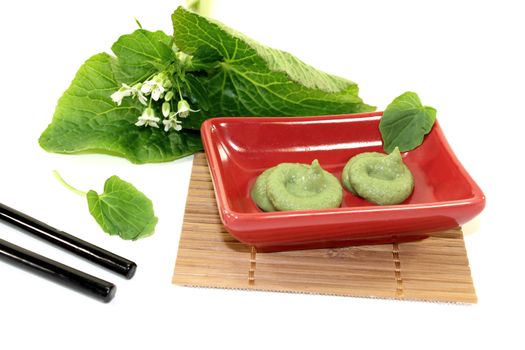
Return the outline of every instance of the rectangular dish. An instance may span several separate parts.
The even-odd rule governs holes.
[[[250,198],[250,189],[259,174],[268,168],[283,162],[311,163],[313,159],[318,159],[322,167],[340,179],[342,168],[351,157],[362,152],[384,152],[378,125],[382,112],[360,114],[311,117],[254,117],[212,118],[203,123],[201,132],[215,191],[220,217],[226,229],[239,241],[255,246],[259,251],[336,247],[347,245],[398,242],[425,238],[429,232],[456,227],[468,221],[481,212],[485,204],[485,198],[481,190],[466,171],[451,150],[440,127],[437,122],[420,147],[412,151],[403,153],[403,159],[414,175],[415,183],[414,192],[404,203],[397,205],[378,206],[355,196],[345,190],[341,208],[319,210],[272,212],[266,213],[259,210]]]

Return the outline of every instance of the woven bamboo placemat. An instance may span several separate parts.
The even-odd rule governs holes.
[[[204,153],[195,154],[176,264],[172,281],[175,284],[189,286],[335,295],[467,303],[475,303],[477,299],[474,288],[461,228],[435,232],[427,239],[415,242],[357,246],[333,249],[322,249],[269,253],[258,253],[255,249],[237,241],[223,227],[218,213],[211,179]]]

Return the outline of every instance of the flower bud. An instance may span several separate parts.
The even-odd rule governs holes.
[[[170,113],[170,103],[168,102],[164,102],[162,105],[162,113],[164,117],[168,117]]]
[[[169,102],[174,96],[174,95],[173,91],[168,91],[165,95],[164,100],[165,98],[165,101]]]

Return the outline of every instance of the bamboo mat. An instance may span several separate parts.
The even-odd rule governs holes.
[[[477,299],[472,280],[461,228],[433,233],[430,238],[415,242],[374,245],[365,245],[333,249],[322,249],[269,253],[258,253],[255,249],[237,241],[224,229],[218,214],[214,193],[205,155],[201,153],[195,155],[176,264],[172,283],[187,286],[320,294],[346,296],[370,297],[464,303],[476,303]]]

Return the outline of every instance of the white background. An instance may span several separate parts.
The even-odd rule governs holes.
[[[170,282],[176,255],[192,161],[191,157],[166,164],[136,166],[120,158],[97,155],[68,156],[45,153],[37,144],[38,137],[50,121],[58,98],[69,84],[80,64],[95,52],[108,51],[119,35],[136,30],[135,16],[146,29],[161,29],[171,34],[170,15],[178,3],[169,1],[17,1],[2,1],[0,7],[0,201],[55,226],[136,261],[140,269],[130,282],[38,241],[13,228],[0,225],[0,237],[118,284],[117,296],[111,304],[103,304],[0,262],[0,349],[112,349],[269,348],[396,348],[474,348],[482,346],[510,349],[524,347],[523,228],[523,162],[524,93],[524,20],[519,1],[311,1],[216,1],[214,17],[268,45],[289,51],[316,67],[359,82],[363,99],[383,110],[392,99],[406,90],[417,91],[424,103],[438,108],[438,119],[455,153],[487,195],[486,211],[463,228],[479,303],[471,306],[431,303],[174,287]],[[133,183],[153,200],[159,221],[155,236],[133,243],[105,235],[90,216],[84,199],[66,190],[52,177],[51,170],[58,169],[67,180],[79,188],[101,190],[105,179],[114,173]]]

